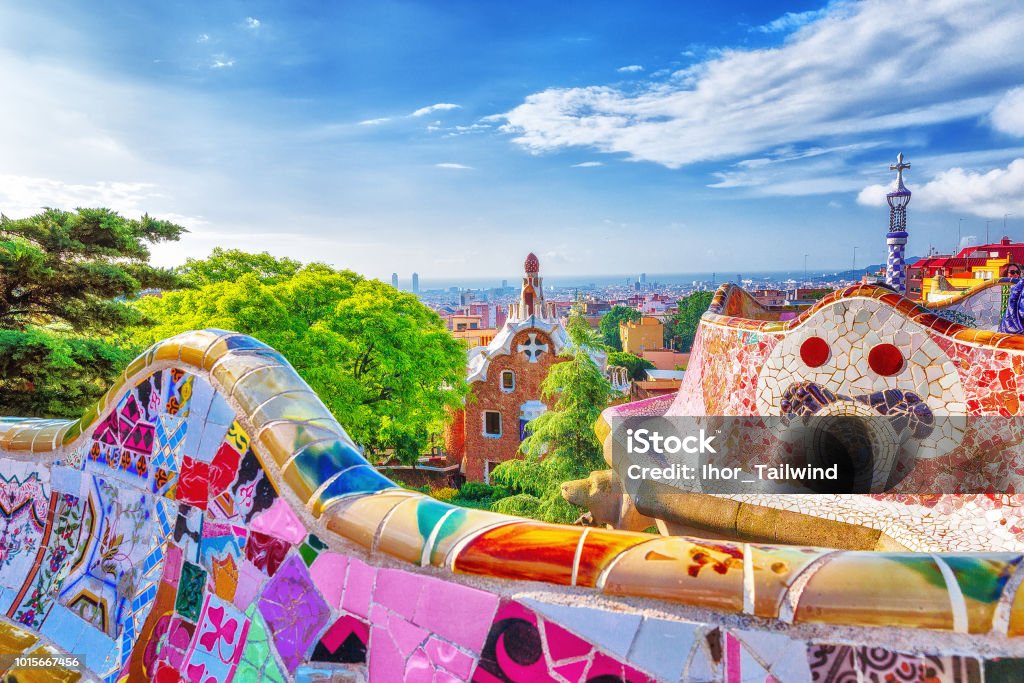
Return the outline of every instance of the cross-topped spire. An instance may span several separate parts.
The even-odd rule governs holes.
[[[906,191],[903,181],[903,171],[910,168],[912,164],[904,162],[904,156],[902,152],[899,152],[897,158],[897,163],[890,166],[890,170],[897,171],[897,191]]]

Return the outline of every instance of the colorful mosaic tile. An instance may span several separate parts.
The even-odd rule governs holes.
[[[757,501],[821,516],[842,515],[863,524],[886,520],[886,533],[907,540],[917,522],[928,532],[915,538],[922,553],[865,553],[683,538],[544,524],[451,506],[397,487],[376,473],[279,356],[242,335],[203,330],[165,342],[150,356],[177,367],[134,365],[134,373],[79,431],[30,462],[6,446],[53,425],[45,421],[0,420],[0,603],[8,619],[0,625],[0,652],[88,652],[89,672],[108,681],[312,681],[321,679],[388,681],[756,681],[1009,681],[1020,672],[1016,640],[1024,635],[1024,592],[1020,578],[1024,500],[1017,495],[871,496]],[[992,414],[1010,409],[1024,363],[1012,352],[973,340],[970,347],[911,310],[859,289],[833,298],[795,321],[743,321],[738,316],[757,311],[741,299],[723,301],[702,327],[685,388],[678,397],[622,406],[622,414],[655,415],[686,409],[754,414],[764,402],[796,412],[848,399],[870,410],[922,415],[914,406],[938,401]],[[771,381],[735,368],[788,368],[802,361],[798,341],[815,313],[828,322],[819,333],[834,361],[857,334],[889,335],[931,363],[949,363],[950,378],[909,375],[891,386],[871,377],[847,380],[825,370]],[[817,634],[842,629],[842,644],[794,636],[793,623],[813,622]],[[942,553],[959,539],[977,553]],[[897,325],[886,305],[918,325]],[[874,631],[887,627],[885,648]]]

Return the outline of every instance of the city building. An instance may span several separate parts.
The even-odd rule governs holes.
[[[664,349],[664,325],[659,319],[649,316],[643,316],[638,322],[620,322],[619,332],[623,351],[639,355],[649,349]]]
[[[396,273],[392,273],[391,279],[391,283],[393,288],[398,289],[399,287],[399,281],[398,274]]]
[[[449,329],[453,331],[458,331],[475,330],[483,328],[481,316],[461,313],[457,313],[450,316],[448,320],[449,324]]]
[[[412,275],[412,291],[414,294],[418,294],[420,290],[419,277],[418,273],[414,272]]]
[[[660,370],[671,371],[686,367],[689,361],[690,354],[687,352],[682,352],[671,349],[658,348],[660,349],[648,349],[643,351],[640,357],[652,363],[656,369]]]
[[[1007,235],[997,243],[966,247],[955,256],[945,255],[933,255],[919,259],[907,268],[907,297],[924,302],[938,302],[983,283],[1000,277],[1009,263],[1024,263],[1024,243],[1013,242]]]
[[[493,340],[498,330],[494,328],[482,328],[474,327],[468,329],[458,330],[454,330],[450,333],[454,338],[463,340],[468,348],[473,348],[487,345]]]
[[[788,299],[787,293],[785,290],[773,288],[770,289],[766,288],[751,291],[750,293],[757,302],[766,307],[776,307],[785,306]]]
[[[559,354],[569,341],[567,333],[555,312],[555,306],[545,300],[538,259],[532,252],[526,259],[519,301],[509,305],[508,319],[487,346],[470,347],[467,358],[467,377],[472,395],[466,399],[464,408],[454,414],[445,434],[449,462],[460,464],[465,477],[472,481],[487,481],[493,468],[501,462],[518,457],[526,423],[544,413],[550,407],[541,397],[541,386],[551,366],[562,361]],[[606,354],[596,351],[591,354],[603,371],[606,365]]]

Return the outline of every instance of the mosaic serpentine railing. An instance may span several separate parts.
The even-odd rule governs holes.
[[[876,553],[734,543],[548,524],[453,506],[397,487],[367,464],[337,421],[281,355],[250,337],[209,329],[160,342],[129,366],[119,384],[78,422],[8,418],[0,422],[0,609],[0,653],[85,655],[88,669],[10,670],[20,680],[191,681],[315,680],[426,681],[715,681],[996,680],[1020,670],[1024,642],[1024,593],[1020,554]]]

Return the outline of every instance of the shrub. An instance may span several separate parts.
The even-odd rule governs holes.
[[[537,519],[543,502],[538,498],[528,494],[517,494],[512,496],[504,498],[492,504],[491,509],[493,511],[505,514]]]
[[[431,492],[432,497],[443,502],[450,502],[458,497],[459,493],[456,489],[449,487],[445,487],[436,489]]]
[[[468,481],[463,484],[460,490],[461,497],[470,500],[481,500],[493,497],[494,487],[485,483]]]

